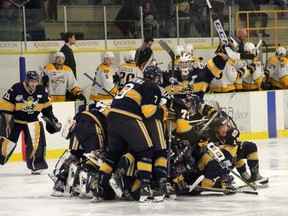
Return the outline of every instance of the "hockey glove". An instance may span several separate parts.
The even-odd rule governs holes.
[[[250,72],[251,74],[254,73],[255,69],[256,71],[256,65],[253,63],[248,66],[247,67],[247,68]]]
[[[83,101],[86,101],[86,99],[84,95],[80,92],[79,91],[76,95],[76,99]]]
[[[242,66],[242,68],[240,68],[237,72],[239,78],[240,78],[245,74],[245,70]]]
[[[118,83],[119,82],[121,78],[120,77],[116,72],[115,75],[111,76],[113,77],[113,83]]]
[[[49,77],[46,75],[45,74],[42,78],[42,80],[43,86],[44,86],[48,87]]]

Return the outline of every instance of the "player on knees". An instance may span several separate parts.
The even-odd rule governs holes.
[[[45,118],[47,131],[52,134],[61,130],[62,125],[53,114],[52,105],[48,97],[48,94],[44,86],[39,85],[39,74],[35,71],[28,71],[26,74],[26,80],[22,83],[20,82],[15,84],[8,90],[0,101],[0,106],[1,118],[0,122],[1,132],[0,164],[4,165],[12,154],[15,149],[18,140],[22,130],[25,134],[26,154],[26,161],[28,169],[32,170],[32,174],[38,173],[42,170],[48,168],[45,158],[46,154],[46,143],[43,125],[39,120],[38,116],[41,112]]]

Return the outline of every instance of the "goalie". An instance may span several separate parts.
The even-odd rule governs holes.
[[[14,84],[4,95],[0,102],[0,111],[1,115],[0,124],[0,164],[3,165],[7,162],[15,149],[21,131],[24,131],[26,147],[26,161],[28,169],[32,170],[32,174],[39,174],[44,169],[48,168],[45,158],[46,150],[46,143],[43,125],[37,118],[41,111],[47,122],[46,127],[47,131],[52,134],[61,130],[61,124],[53,114],[52,105],[48,98],[48,94],[44,86],[39,85],[39,74],[35,71],[28,71],[26,74],[26,79],[23,83],[21,82]]]

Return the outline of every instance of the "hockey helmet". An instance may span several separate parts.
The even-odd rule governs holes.
[[[26,74],[26,80],[39,80],[39,74],[35,71],[28,71]]]
[[[46,128],[47,132],[50,132],[48,133],[53,134],[60,131],[62,127],[62,124],[61,123],[57,121],[56,123],[55,120],[49,117],[45,116],[41,116],[43,120],[44,120],[46,124]]]
[[[65,61],[65,56],[63,52],[56,52],[55,56],[54,57],[55,62],[57,58],[60,57],[64,58]]]
[[[199,110],[202,102],[201,98],[198,95],[194,94],[189,94],[191,95],[187,95],[186,99],[185,97],[186,104],[189,103],[190,103],[189,112],[191,111],[192,112],[191,114],[193,113],[194,114]]]
[[[184,47],[180,45],[179,45],[175,47],[173,51],[174,51],[175,56],[178,57],[182,56],[182,55],[184,52]]]
[[[113,52],[106,52],[104,55],[104,60],[107,58],[113,58],[114,60],[115,56]]]
[[[133,61],[135,61],[135,57],[136,51],[134,50],[130,50],[129,52],[125,53],[124,57],[124,61],[127,63]]]
[[[284,47],[278,47],[276,51],[276,55],[280,56],[283,57],[281,56],[286,56],[286,51]]]
[[[184,51],[186,54],[193,55],[194,50],[194,46],[190,43],[186,44],[184,47]]]
[[[217,130],[222,126],[226,124],[228,124],[228,120],[227,115],[225,115],[221,112],[211,123],[209,127],[214,130],[216,131]]]
[[[249,53],[253,53],[254,55],[255,51],[255,47],[254,43],[250,42],[246,42],[244,46],[244,51]]]
[[[159,67],[158,67],[155,65],[151,65],[147,66],[143,73],[144,77],[145,78],[153,80],[158,77],[160,79],[160,83],[162,80],[162,76],[163,76],[162,72]]]

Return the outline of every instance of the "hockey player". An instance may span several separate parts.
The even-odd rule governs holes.
[[[159,88],[151,79],[151,74],[144,70],[144,78],[140,78],[138,77],[130,79],[119,93],[117,94],[112,102],[110,112],[107,118],[108,140],[108,150],[106,159],[99,169],[104,174],[108,174],[112,173],[124,151],[126,151],[128,147],[134,152],[137,163],[138,176],[141,182],[141,193],[140,202],[145,202],[148,200],[153,199],[150,188],[150,182],[152,175],[152,142],[146,127],[143,122],[143,118],[161,118],[165,110],[158,107],[161,97],[161,92]],[[154,79],[161,79],[156,75]]]
[[[268,178],[262,177],[259,173],[259,162],[257,146],[255,143],[247,141],[239,141],[238,139],[240,135],[240,131],[236,128],[232,126],[228,125],[228,116],[223,112],[213,120],[209,127],[210,129],[206,134],[211,142],[212,142],[221,149],[227,159],[231,161],[231,167],[235,166],[243,178],[250,182],[258,182],[262,184],[268,184]],[[247,163],[250,170],[251,177],[246,170],[246,165],[243,159],[247,159]]]
[[[21,131],[24,131],[26,148],[26,161],[28,169],[32,170],[32,174],[40,173],[44,169],[48,168],[45,158],[46,150],[46,143],[44,129],[42,123],[38,120],[38,116],[41,112],[47,121],[46,128],[49,133],[59,132],[62,126],[54,115],[53,112],[51,103],[48,97],[48,94],[44,86],[39,85],[39,74],[35,71],[28,71],[26,74],[26,80],[22,83],[20,82],[15,84],[8,90],[0,101],[0,110],[1,114],[0,125],[1,130],[0,155],[0,164],[3,165],[6,163],[16,147],[17,142]]]
[[[74,117],[75,123],[70,129],[70,133],[72,133],[76,136],[72,139],[77,139],[79,145],[77,149],[70,147],[68,154],[68,158],[65,154],[63,157],[67,157],[59,168],[54,170],[54,174],[57,178],[54,186],[52,196],[62,196],[66,186],[71,186],[75,187],[76,184],[78,184],[77,179],[80,181],[79,176],[85,173],[85,177],[89,172],[94,172],[98,170],[101,163],[99,156],[102,157],[102,153],[106,151],[105,149],[107,145],[107,140],[106,117],[109,111],[107,106],[100,102],[95,103],[97,104],[83,105],[79,106],[79,111]],[[88,158],[87,162],[82,162],[82,165],[76,165],[83,160],[85,154]],[[70,177],[75,179],[74,185],[69,185],[71,181]]]
[[[175,47],[173,51],[175,56],[174,65],[174,70],[178,70],[179,68],[179,62],[180,58],[184,53],[184,47],[180,45],[179,45]],[[168,72],[171,71],[172,67],[172,62],[169,62],[168,67]]]
[[[190,43],[189,43],[185,45],[184,48],[184,52],[186,55],[190,55],[192,59],[191,66],[191,67],[196,68],[203,68],[203,64],[200,59],[201,58],[199,58],[195,56],[194,55],[194,46]],[[202,59],[203,61],[203,58]]]
[[[69,67],[65,65],[64,66],[65,56],[62,52],[57,52],[54,57],[54,63],[51,63],[46,65],[44,74],[42,78],[42,84],[48,88],[49,96],[51,98],[52,102],[61,102],[66,101],[66,90],[70,91],[78,100],[86,101],[86,99],[81,90],[76,79],[75,78],[73,72],[70,67]]]
[[[134,50],[130,50],[129,52],[125,53],[124,58],[125,63],[121,64],[118,69],[114,76],[118,77],[114,81],[115,84],[117,81],[117,88],[120,89],[124,86],[126,82],[135,77],[143,77],[143,74],[141,70],[136,66],[135,61],[135,57],[136,51]]]
[[[288,60],[286,56],[286,51],[284,47],[279,47],[276,52],[277,58],[278,56],[278,61],[279,61],[275,70],[271,75],[271,89],[287,89],[288,87]]]
[[[232,92],[235,90],[234,83],[236,80],[237,76],[237,72],[234,65],[234,61],[233,61],[230,59],[228,59],[222,73],[221,74],[220,78],[216,78],[211,81],[210,86],[210,90],[215,93],[223,93]]]
[[[219,78],[225,66],[228,57],[225,53],[224,46],[222,45],[217,48],[216,52],[216,56],[211,59],[207,61],[207,67],[201,68],[194,68],[190,73],[188,70],[188,80],[194,80],[193,85],[193,89],[192,93],[198,95],[202,100],[207,89],[209,84],[215,77]],[[179,72],[175,72],[175,74],[169,74],[165,73],[163,79],[163,87],[167,89],[165,90],[170,94],[172,93],[171,88],[171,82],[173,82],[173,86],[178,83],[178,78],[180,81],[181,75]],[[182,75],[187,75],[187,71],[185,69],[185,73]],[[172,75],[173,75],[175,79],[170,79]],[[187,59],[186,62],[188,61]]]
[[[97,101],[107,99],[113,99],[111,98],[113,97],[106,92],[107,91],[109,92],[113,95],[117,93],[117,88],[113,82],[113,77],[114,73],[112,70],[112,66],[114,62],[115,56],[113,52],[106,52],[104,55],[104,62],[99,65],[96,70],[94,79],[98,82],[98,84],[102,86],[106,91],[99,87],[98,85],[94,84],[92,87],[90,96],[90,100],[94,100]]]
[[[235,91],[238,92],[242,91],[243,89],[243,79],[246,78],[249,73],[247,69],[247,64],[245,60],[237,59],[236,59],[234,63],[236,71],[237,71],[237,77],[234,83]]]
[[[264,71],[262,67],[261,63],[256,57],[252,60],[246,60],[247,66],[249,73],[243,80],[243,90],[246,91],[258,91],[261,86],[264,76]],[[246,53],[253,54],[257,54],[256,48],[254,44],[250,42],[246,42],[244,46],[244,50]]]

